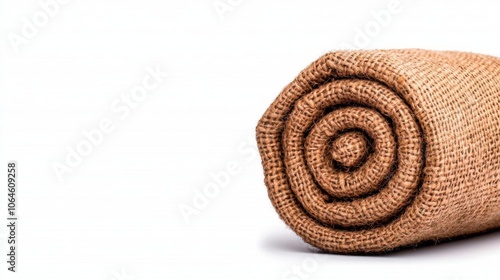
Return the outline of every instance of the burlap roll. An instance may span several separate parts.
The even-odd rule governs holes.
[[[371,253],[384,252],[425,241],[468,235],[500,227],[500,58],[469,53],[417,50],[378,50],[374,51],[344,51],[328,53],[303,70],[296,79],[285,88],[264,114],[257,127],[257,139],[270,200],[284,222],[307,242],[326,251],[342,253]]]

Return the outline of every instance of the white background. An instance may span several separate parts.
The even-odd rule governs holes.
[[[158,279],[367,279],[497,279],[500,272],[500,233],[496,232],[465,240],[380,256],[349,256],[318,254],[304,243],[281,222],[268,200],[254,138],[254,129],[258,120],[283,87],[311,62],[326,52],[350,45],[354,48],[417,48],[470,51],[500,56],[499,1],[402,1],[389,20],[377,22],[374,15],[388,10],[389,1],[311,1],[203,0],[197,1],[123,0],[69,1],[43,20],[41,1],[1,0],[0,5],[0,181],[4,186],[0,192],[0,279],[101,279],[105,280]],[[6,271],[6,165],[8,160],[17,160],[19,167],[19,200],[18,265],[16,274]],[[96,130],[103,119],[112,121],[113,129],[59,181],[53,165],[66,164],[67,151],[86,141],[81,131]],[[122,96],[129,96],[148,74],[148,67],[170,73],[126,117],[112,110]],[[227,184],[196,208],[193,201],[206,186],[216,183],[210,174],[226,175]],[[35,31],[23,35],[23,30],[35,15],[39,17]],[[180,210],[191,206],[197,212],[186,218]]]

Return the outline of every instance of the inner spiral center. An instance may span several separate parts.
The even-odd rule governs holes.
[[[333,160],[345,167],[355,167],[360,165],[368,152],[368,146],[366,137],[360,132],[354,131],[352,132],[346,132],[342,134],[333,140],[330,153]]]

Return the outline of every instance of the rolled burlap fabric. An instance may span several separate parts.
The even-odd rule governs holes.
[[[269,198],[282,220],[306,242],[326,251],[341,253],[380,253],[430,240],[436,241],[485,231],[500,227],[500,59],[490,56],[461,52],[414,50],[378,50],[374,51],[343,51],[328,53],[303,70],[296,79],[285,88],[263,115],[256,129],[258,145],[264,169]]]

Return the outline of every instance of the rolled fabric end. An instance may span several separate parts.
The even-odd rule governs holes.
[[[345,51],[328,53],[303,70],[296,79],[283,90],[261,118],[256,129],[257,141],[262,161],[269,198],[282,220],[306,242],[328,252],[345,253],[380,253],[430,240],[437,240],[476,233],[500,227],[500,59],[490,56],[459,52],[410,49],[406,50]]]

